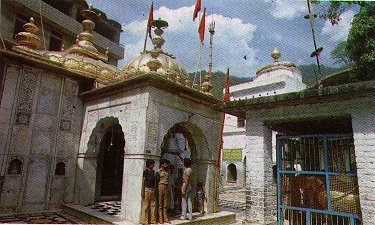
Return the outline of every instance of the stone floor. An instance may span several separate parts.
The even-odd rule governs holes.
[[[4,224],[69,224],[72,222],[62,216],[61,215],[54,212],[45,212],[43,213],[23,214],[0,216],[0,223]]]
[[[246,218],[246,212],[245,214],[246,204],[245,189],[244,187],[226,186],[225,185],[224,190],[224,191],[219,194],[219,210],[222,211],[228,211],[236,213],[236,221],[237,222],[232,225],[240,225]]]
[[[219,211],[228,211],[233,212],[237,214],[236,221],[236,225],[242,224],[242,222],[245,218],[245,189],[231,186],[227,186],[229,187],[224,187],[224,191],[219,194]],[[65,224],[74,223],[65,216],[64,214],[52,212],[43,212],[45,213],[23,214],[0,216],[0,223],[12,224],[16,223],[17,224]],[[85,207],[89,208],[108,215],[118,217],[120,214],[121,203],[118,201],[113,201],[111,202],[102,202],[93,204],[85,205]],[[180,214],[176,213],[169,219],[178,219],[179,215]],[[194,218],[200,217],[199,213],[195,213]]]
[[[108,202],[102,202],[86,205],[85,206],[103,213],[105,213],[112,216],[119,216],[121,212],[121,202],[119,201],[110,201]]]

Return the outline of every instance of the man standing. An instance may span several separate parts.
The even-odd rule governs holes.
[[[191,160],[188,158],[183,159],[184,168],[183,175],[183,184],[181,189],[182,199],[182,214],[180,218],[180,219],[184,220],[187,218],[188,220],[192,220],[192,190],[191,179],[192,173],[191,164]]]
[[[146,163],[146,168],[143,173],[142,184],[142,189],[141,193],[142,201],[142,208],[140,222],[141,224],[145,224],[147,225],[151,223],[152,224],[156,223],[155,201],[155,191],[154,193],[155,185],[156,181],[155,172],[153,168],[155,164],[154,160],[147,160]]]
[[[171,213],[172,209],[173,211],[175,206],[174,196],[175,197],[174,191],[175,192],[174,188],[176,184],[177,174],[175,170],[175,166],[172,164],[170,164],[169,169],[168,189],[168,209]]]
[[[161,224],[165,222],[168,223],[169,221],[167,215],[167,209],[168,189],[168,176],[169,178],[168,167],[169,161],[165,159],[163,159],[159,162],[161,167],[157,174],[158,186],[158,194],[159,222]]]

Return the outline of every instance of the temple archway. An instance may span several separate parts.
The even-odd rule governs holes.
[[[227,170],[227,182],[232,183],[236,183],[237,181],[237,169],[235,164],[232,163],[228,165]]]
[[[121,196],[123,175],[124,151],[125,142],[124,138],[124,134],[121,125],[117,124],[114,124],[107,128],[102,139],[100,143],[99,151],[97,159],[97,166],[96,189],[96,201],[121,200]]]
[[[122,188],[125,141],[123,129],[117,117],[108,116],[98,120],[95,126],[92,130],[91,134],[87,143],[87,149],[82,156],[81,169],[83,177],[79,181],[79,197],[81,203],[86,204],[102,201],[121,200]]]
[[[191,178],[193,190],[195,193],[195,188],[198,182],[202,182],[206,190],[209,188],[209,177],[207,177],[209,164],[208,163],[211,154],[209,150],[207,141],[205,136],[201,129],[190,123],[176,123],[170,128],[164,136],[161,146],[161,158],[168,159],[175,169],[176,176],[175,187],[175,209],[179,210],[181,206],[180,203],[181,196],[180,195],[180,191],[182,176],[183,166],[178,156],[179,155],[183,158],[190,158],[192,162],[192,166],[191,166],[193,173]]]

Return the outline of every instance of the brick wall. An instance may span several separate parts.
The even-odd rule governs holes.
[[[371,225],[375,223],[375,119],[374,106],[371,110],[356,111],[352,116],[353,136],[354,136],[355,150],[357,166],[358,181],[360,198],[360,202],[362,211],[363,225]]]

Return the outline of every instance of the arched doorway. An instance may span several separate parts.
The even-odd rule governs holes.
[[[193,190],[193,196],[195,196],[195,188],[198,182],[201,182],[208,192],[209,183],[207,175],[208,173],[208,166],[207,161],[210,157],[210,154],[207,141],[202,131],[196,126],[190,123],[175,123],[167,132],[164,137],[161,146],[161,159],[166,159],[170,161],[170,165],[174,167],[173,176],[171,176],[170,183],[173,183],[173,206],[171,206],[171,195],[168,200],[168,208],[172,207],[175,214],[179,214],[181,209],[181,193],[183,166],[179,158],[180,155],[183,158],[190,158],[192,162],[192,174],[191,179]],[[194,201],[193,202],[193,208],[195,208]]]
[[[236,183],[237,179],[237,172],[236,165],[232,163],[228,165],[227,170],[227,182],[232,183]]]
[[[121,200],[121,196],[123,175],[124,149],[125,144],[124,135],[121,125],[117,124],[113,124],[107,128],[101,141],[97,161],[96,196],[95,201]]]

